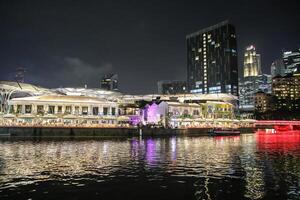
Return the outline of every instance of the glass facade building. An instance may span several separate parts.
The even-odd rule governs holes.
[[[271,75],[265,74],[261,74],[263,75],[245,77],[243,81],[240,82],[239,89],[239,107],[241,111],[254,111],[255,105],[255,95],[258,91],[270,94],[272,92],[271,87],[272,82]]]
[[[238,75],[237,52],[237,47],[235,27],[227,21],[224,21],[220,23],[191,34],[187,35],[186,39],[187,45],[187,82],[188,90],[192,93],[212,94],[213,93],[227,93],[238,96]]]
[[[300,49],[292,51],[284,51],[283,54],[283,61],[286,68],[286,74],[292,74],[297,71],[298,66],[300,66]]]

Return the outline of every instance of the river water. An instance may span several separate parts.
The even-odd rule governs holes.
[[[66,138],[52,139],[0,139],[0,199],[128,199],[132,200],[149,199],[241,199],[300,199],[300,133],[273,134],[257,133],[231,137],[180,137],[158,138],[104,139],[71,139]]]

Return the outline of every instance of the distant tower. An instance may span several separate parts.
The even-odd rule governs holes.
[[[292,73],[297,72],[297,69],[300,65],[300,47],[299,49],[291,51],[284,51],[283,54],[283,61],[286,69],[285,73],[288,74],[294,74]]]
[[[285,74],[286,68],[284,64],[283,59],[277,59],[273,61],[271,65],[271,76],[274,77],[278,75],[284,76]]]
[[[260,54],[257,54],[254,46],[253,45],[249,45],[251,46],[246,47],[246,50],[244,56],[244,77],[255,76],[261,75],[262,74],[261,69],[261,58]]]
[[[118,75],[116,74],[107,74],[103,76],[100,82],[100,88],[102,89],[109,90],[113,90],[117,91],[118,89]]]
[[[26,70],[27,69],[23,67],[19,67],[16,69],[15,80],[15,81],[19,82],[24,83],[25,76]]]

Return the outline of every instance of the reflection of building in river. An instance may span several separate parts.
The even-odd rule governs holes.
[[[243,138],[242,136],[243,143],[248,144],[242,146],[242,152],[240,156],[241,164],[245,173],[246,189],[244,196],[251,199],[260,199],[264,196],[265,192],[264,172],[263,169],[256,156],[256,144],[255,137],[247,135],[246,134]]]
[[[177,186],[183,184],[194,192],[196,199],[205,199],[209,196],[213,199],[224,199],[219,197],[224,194],[225,199],[231,199],[230,195],[243,199],[257,199],[273,197],[272,193],[293,199],[297,198],[298,181],[300,176],[298,163],[299,135],[292,135],[264,137],[250,135],[243,135],[239,137],[190,137],[162,138],[123,140],[102,140],[42,141],[0,141],[1,174],[0,179],[1,190],[21,189],[24,185],[26,189],[32,187],[36,188],[38,184],[46,184],[58,180],[63,183],[75,185],[89,182],[97,185],[98,181],[115,189],[113,183],[127,184],[141,180],[137,183],[150,183],[160,187],[162,183],[169,183]],[[102,187],[94,187],[99,191]],[[274,184],[280,188],[273,188]],[[87,187],[89,191],[93,187]]]

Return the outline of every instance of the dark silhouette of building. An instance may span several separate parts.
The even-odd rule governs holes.
[[[101,80],[100,84],[100,88],[102,89],[109,90],[113,90],[117,91],[118,89],[118,75],[116,74],[106,74],[108,75],[104,75]]]
[[[187,82],[188,90],[193,93],[201,93],[205,94],[218,93],[229,93],[238,96],[238,75],[237,52],[237,45],[235,27],[226,21],[220,23],[191,34],[186,36],[187,48]]]
[[[285,74],[286,68],[283,62],[283,59],[277,59],[273,61],[271,65],[271,76],[274,77],[278,75],[284,76]]]
[[[24,67],[19,67],[16,69],[15,80],[17,82],[24,83],[26,70]]]
[[[156,84],[158,84],[158,93],[161,94],[183,94],[188,92],[186,84],[186,81],[172,80],[166,80],[164,81],[160,81]]]
[[[283,61],[286,68],[286,74],[292,74],[297,71],[297,69],[300,65],[300,49],[292,51],[284,51],[283,54]]]

